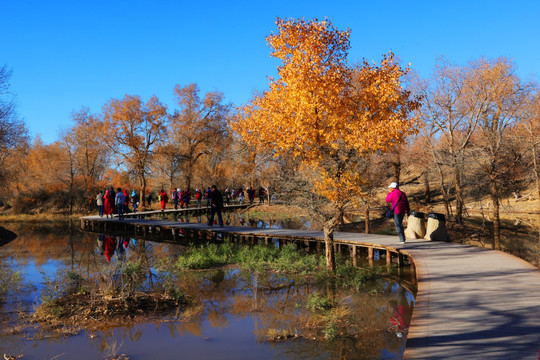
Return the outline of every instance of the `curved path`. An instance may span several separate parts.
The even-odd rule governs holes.
[[[406,252],[410,254],[416,266],[418,285],[418,291],[407,342],[405,358],[410,359],[538,359],[540,346],[540,270],[518,258],[501,252],[451,243],[411,240],[406,243]]]
[[[500,359],[539,359],[540,341],[540,270],[528,263],[507,253],[465,245],[419,239],[409,240],[404,245],[398,244],[396,236],[384,236],[344,233],[337,233],[334,239],[370,244],[376,244],[399,249],[412,257],[416,268],[418,291],[406,345],[404,359]]]
[[[539,359],[540,339],[540,271],[531,265],[511,255],[496,251],[452,243],[421,240],[408,240],[406,244],[398,244],[396,236],[373,235],[341,232],[334,235],[337,242],[396,249],[409,255],[415,263],[418,285],[418,291],[408,336],[404,359]],[[200,224],[131,219],[126,219],[125,223],[153,223],[157,226],[191,228],[222,233],[230,232],[281,237],[323,239],[323,232],[239,227],[213,228]],[[86,217],[92,221],[118,221],[94,217]]]

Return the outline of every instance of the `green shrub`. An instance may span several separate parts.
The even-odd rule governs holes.
[[[337,337],[339,330],[339,325],[332,321],[330,321],[326,326],[324,330],[323,331],[324,336],[326,340],[333,340]]]
[[[298,250],[294,244],[289,244],[281,248],[263,245],[250,246],[246,245],[238,245],[227,242],[220,245],[214,244],[209,244],[192,248],[178,258],[175,264],[176,269],[206,269],[235,263],[238,267],[254,271],[275,271],[284,273],[306,275],[304,274],[312,273],[324,268],[324,257],[318,255],[308,254]]]
[[[174,265],[178,269],[206,269],[214,267],[221,266],[231,263],[234,263],[233,258],[233,253],[232,244],[228,243],[224,243],[223,245],[211,244],[207,244],[202,246],[190,248],[187,252],[179,257]]]
[[[0,304],[4,302],[9,298],[13,298],[14,294],[23,287],[23,282],[22,277],[20,272],[13,272],[8,268],[0,268]]]
[[[306,307],[312,311],[317,311],[328,312],[334,308],[338,305],[337,301],[333,300],[326,296],[320,295],[317,291],[308,296],[308,301],[307,299]]]
[[[128,261],[124,265],[121,272],[123,283],[123,290],[127,290],[129,292],[139,289],[143,286],[146,279],[146,270],[142,265],[141,261],[133,262]]]

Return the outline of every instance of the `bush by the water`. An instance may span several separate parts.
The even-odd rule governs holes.
[[[234,264],[241,268],[260,271],[267,270],[282,272],[305,274],[320,270],[324,265],[324,257],[319,255],[313,255],[303,254],[292,244],[286,245],[280,249],[274,246],[252,246],[240,245],[227,242],[221,244],[208,244],[197,247],[192,247],[184,254],[179,257],[175,265],[177,269],[205,269],[227,265]]]
[[[355,267],[349,258],[341,257],[337,258],[335,274],[329,274],[326,270],[325,256],[318,254],[312,254],[297,249],[296,245],[289,244],[282,247],[259,245],[252,246],[235,244],[228,242],[222,244],[207,244],[190,248],[175,261],[176,270],[197,270],[214,268],[229,265],[234,265],[240,268],[255,271],[272,271],[282,273],[298,275],[309,275],[317,277],[321,281],[331,281],[337,286],[354,288],[358,289],[367,283],[381,277],[382,269]]]

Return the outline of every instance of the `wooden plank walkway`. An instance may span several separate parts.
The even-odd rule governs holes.
[[[416,268],[418,291],[405,351],[405,359],[538,359],[540,346],[540,270],[513,256],[501,252],[452,243],[421,240],[408,240],[406,244],[398,244],[396,236],[388,236],[337,232],[335,236],[336,243],[380,248],[406,254],[412,258]],[[272,237],[323,240],[323,233],[319,231],[308,231],[235,227],[209,227],[203,224],[194,224],[136,219],[126,219],[127,222],[166,227],[182,228],[186,231],[198,231]],[[95,217],[81,218],[81,224],[85,221],[119,221]]]
[[[540,270],[516,257],[497,251],[450,243],[412,240],[407,242],[405,247],[415,263],[418,283],[418,291],[407,342],[405,359],[538,359],[540,346]]]

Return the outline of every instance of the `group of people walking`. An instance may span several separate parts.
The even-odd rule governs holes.
[[[189,208],[189,204],[191,200],[191,191],[188,189],[183,189],[177,188],[172,191],[171,197],[173,201],[174,205],[174,209],[177,210],[179,205],[182,210],[185,206],[185,208]]]
[[[225,202],[227,205],[233,202],[237,202],[242,205],[246,199],[246,195],[250,205],[253,204],[258,193],[259,204],[265,204],[265,199],[268,193],[267,189],[261,186],[258,191],[251,187],[247,187],[244,192],[244,188],[232,189],[226,188],[224,196]]]
[[[113,214],[117,212],[119,220],[123,220],[125,213],[129,212],[129,205],[131,204],[132,208],[132,212],[135,212],[140,202],[140,198],[134,189],[130,194],[126,189],[122,190],[119,186],[115,192],[112,186],[111,187],[98,193],[96,197],[96,202],[98,209],[99,216],[103,217],[104,214],[106,218],[113,218]]]
[[[268,192],[264,187],[260,187],[258,191],[252,187],[248,187],[245,191],[244,188],[232,189],[226,188],[223,194],[220,192],[224,204],[229,205],[232,203],[237,202],[242,205],[246,200],[246,196],[249,204],[253,204],[258,193],[259,200],[259,204],[264,204]],[[179,208],[189,208],[192,197],[192,193],[190,189],[181,190],[179,187],[172,190],[170,195],[175,211]],[[212,188],[210,186],[201,190],[197,188],[195,191],[194,196],[196,202],[195,207],[201,207],[204,201],[207,208],[211,207]],[[169,200],[169,196],[162,188],[157,198],[161,205],[161,210],[164,210]]]
[[[123,220],[125,213],[129,212],[129,203],[132,207],[132,212],[136,212],[136,210],[139,205],[140,197],[134,189],[131,193],[118,187],[115,192],[112,186],[107,189],[99,192],[96,197],[96,202],[98,209],[99,217],[113,218],[113,213],[117,212],[119,220]],[[206,199],[206,205],[210,210],[210,215],[208,221],[209,226],[214,225],[214,218],[217,213],[219,226],[223,228],[223,221],[221,211],[225,202],[227,205],[232,201],[237,201],[243,205],[245,198],[245,193],[243,188],[229,190],[229,188],[225,189],[225,199],[222,193],[218,190],[216,185],[213,185],[202,192],[197,188],[195,192],[196,207],[201,207],[203,198]],[[391,210],[388,216],[393,218],[400,243],[405,243],[405,237],[403,225],[403,221],[405,214],[410,217],[410,206],[406,194],[400,190],[396,182],[392,182],[389,187],[389,191],[386,197],[386,202],[391,204]],[[189,189],[174,188],[171,194],[175,211],[179,205],[181,209],[188,208],[191,200],[191,193]],[[169,199],[167,192],[161,189],[158,198],[162,212],[164,211]],[[253,204],[257,192],[252,186],[246,190],[249,203]],[[261,186],[258,191],[259,203],[264,204],[267,190]],[[150,204],[152,198],[150,194],[148,196],[148,203]]]

